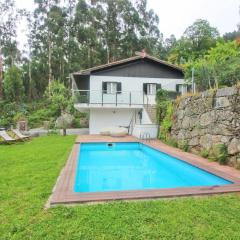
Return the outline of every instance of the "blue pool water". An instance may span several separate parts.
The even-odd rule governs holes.
[[[209,186],[231,184],[231,182],[193,166],[185,162],[163,153],[140,143],[113,143],[111,147],[106,143],[86,143],[81,144],[75,183],[74,190],[76,192],[103,192],[108,191],[135,190],[164,188],[190,187],[195,186]]]

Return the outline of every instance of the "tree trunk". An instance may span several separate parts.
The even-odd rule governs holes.
[[[3,99],[3,83],[2,85],[3,81],[3,73],[2,75],[3,69],[3,63],[1,53],[0,51],[0,100]]]
[[[49,25],[47,30],[48,32],[47,36],[48,40],[48,80],[49,94],[50,92],[50,86],[52,82],[52,68],[51,64],[52,58],[52,44],[51,39]],[[50,5],[51,4],[49,0],[48,0],[48,4],[47,8],[48,8],[47,18],[49,21],[49,17]]]
[[[64,127],[63,129],[63,136],[66,136],[67,135],[67,131]]]
[[[51,44],[50,33],[48,33],[48,79],[49,91],[50,93],[50,86],[52,82],[52,66],[51,68],[52,53]]]
[[[31,60],[29,60],[28,69],[29,83],[29,84],[28,99],[31,100],[33,96],[32,85],[32,81],[31,66]]]

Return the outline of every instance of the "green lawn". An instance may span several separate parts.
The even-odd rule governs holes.
[[[240,239],[240,194],[193,198],[183,198],[168,200],[161,200],[130,202],[119,202],[95,205],[81,205],[73,207],[60,207],[44,210],[44,206],[50,194],[58,175],[66,160],[74,141],[74,137],[49,136],[36,138],[23,144],[7,146],[0,146],[0,239],[51,239],[55,240],[62,239],[66,240],[73,239],[142,239],[234,239]]]

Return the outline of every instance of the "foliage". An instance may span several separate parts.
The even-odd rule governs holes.
[[[55,81],[49,86],[49,90],[46,91],[46,95],[53,106],[57,109],[58,109],[59,115],[68,110],[69,111],[71,111],[73,108],[73,103],[71,98],[70,91],[61,83]]]
[[[0,20],[1,18],[0,25],[0,57],[3,53],[4,58],[4,62],[7,67],[11,67],[12,66],[20,61],[20,52],[17,47],[17,26],[18,22],[25,12],[22,10],[16,8],[14,0],[4,0],[0,2]]]
[[[9,102],[4,101],[0,101],[0,126],[9,127],[10,127],[10,125],[14,124],[14,118],[18,113],[24,115],[24,117],[27,113],[28,112],[27,107],[26,105],[22,103],[23,104],[18,104],[14,102],[9,103]]]
[[[227,160],[228,154],[227,146],[224,144],[216,144],[218,145],[214,145],[210,151],[209,155],[209,159],[214,161],[218,161],[219,163],[224,165],[227,164]]]
[[[178,144],[177,140],[173,139],[175,138],[169,137],[165,140],[165,143],[173,147],[177,148],[178,146]]]
[[[169,138],[172,125],[173,111],[173,103],[169,102],[167,106],[166,114],[161,124],[160,129],[160,139],[166,142]]]
[[[209,49],[215,46],[216,42],[219,37],[219,33],[217,29],[211,26],[210,25],[208,21],[200,19],[198,19],[190,26],[186,29],[182,37],[175,43],[173,48],[171,50],[168,58],[171,62],[181,64],[194,60],[205,55]]]
[[[182,149],[183,151],[188,152],[189,150],[189,146],[187,141],[185,140],[180,140],[182,141],[178,141],[178,148]]]
[[[51,120],[51,118],[55,119],[57,114],[56,115],[57,111],[52,108],[47,108],[43,109],[39,109],[30,114],[28,118],[29,123],[29,127],[34,128],[34,127],[38,127],[42,126],[43,122],[43,121],[47,121]]]
[[[5,99],[9,101],[14,101],[18,102],[22,100],[23,96],[23,87],[22,74],[20,69],[15,66],[14,66],[10,68],[9,68],[5,75],[4,80],[4,91]]]
[[[204,148],[204,149],[201,150],[200,155],[204,158],[208,158],[209,154],[209,151],[208,150]]]
[[[161,124],[166,114],[167,108],[167,106],[169,102],[168,92],[167,91],[163,89],[159,89],[156,94],[156,99],[157,115],[158,123]]]
[[[132,201],[116,201],[111,203],[82,205],[69,207],[61,206],[48,209],[44,208],[59,174],[67,159],[74,141],[75,136],[49,136],[45,137],[33,138],[30,142],[11,146],[0,146],[0,189],[1,195],[0,207],[1,211],[0,218],[0,233],[1,239],[65,239],[123,239],[193,239],[218,239],[239,239],[240,235],[238,222],[240,213],[239,203],[240,199],[239,194],[224,195],[196,198],[191,197],[160,200]]]
[[[238,30],[236,30],[232,32],[228,32],[223,35],[223,39],[226,41],[231,41],[235,40],[240,37],[240,29]]]
[[[205,90],[209,88],[217,88],[221,86],[230,86],[235,84],[239,81],[240,77],[240,68],[239,64],[240,58],[240,45],[237,41],[230,42],[218,42],[215,48],[213,48],[202,58],[194,62],[191,62],[186,65],[185,75],[186,79],[191,77],[192,67],[195,71],[195,81],[200,91],[201,90]]]
[[[58,109],[57,109],[47,101],[41,101],[29,103],[28,104],[22,103],[10,103],[3,101],[5,102],[0,102],[0,126],[9,127],[12,125],[15,125],[17,121],[22,119],[27,120],[28,120],[30,128],[31,127],[37,127],[42,126],[42,122],[46,120],[48,120],[52,118],[56,118],[58,113]]]

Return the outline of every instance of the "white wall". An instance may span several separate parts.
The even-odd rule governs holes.
[[[132,135],[138,138],[140,138],[141,134],[143,135],[145,133],[149,134],[149,136],[152,140],[153,139],[157,138],[158,128],[158,126],[156,125],[142,125],[136,124],[133,129],[133,131]],[[145,136],[146,138],[146,135]]]
[[[101,102],[101,97],[102,97],[100,92],[98,92],[102,90],[102,82],[110,81],[115,82],[122,82],[122,91],[123,93],[118,95],[118,102],[120,102],[124,103],[129,101],[129,94],[126,92],[132,92],[132,102],[137,104],[138,103],[142,103],[143,101],[143,93],[142,95],[143,89],[143,83],[156,83],[161,84],[162,88],[166,90],[172,91],[176,91],[176,84],[184,84],[184,79],[157,78],[151,78],[129,77],[125,77],[103,76],[96,76],[92,75],[91,77],[90,75],[90,90],[92,91],[96,91],[95,93],[91,91],[91,102],[95,100],[96,101]],[[115,95],[108,95],[110,96],[105,95],[104,97],[104,101],[115,101]],[[155,98],[155,96],[149,96],[150,102],[148,103],[153,104],[154,104]]]
[[[99,134],[99,133],[102,128],[109,127],[128,126],[130,123],[131,119],[134,114],[135,110],[131,109],[108,109],[104,108],[106,109],[90,109],[89,129],[91,135],[92,134]]]

